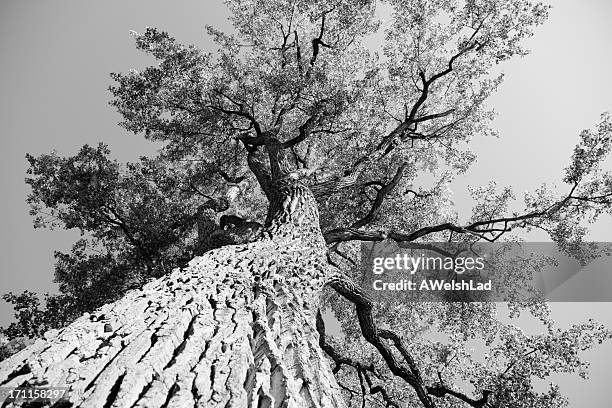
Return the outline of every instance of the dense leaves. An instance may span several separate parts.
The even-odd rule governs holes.
[[[163,161],[153,158],[142,158],[140,162],[121,165],[110,159],[108,148],[101,144],[95,148],[86,145],[73,157],[63,158],[54,153],[37,157],[27,156],[30,166],[26,180],[33,192],[28,196],[35,227],[48,227],[77,228],[84,237],[74,244],[70,253],[56,252],[55,281],[59,284],[60,294],[47,296],[45,309],[40,310],[37,298],[27,292],[19,296],[10,295],[4,299],[13,304],[19,319],[6,332],[9,338],[20,336],[38,336],[47,329],[63,325],[80,314],[117,299],[128,289],[140,286],[149,279],[158,277],[187,262],[197,253],[196,215],[198,208],[211,188],[207,183],[208,167],[198,165],[187,168],[172,168]]]

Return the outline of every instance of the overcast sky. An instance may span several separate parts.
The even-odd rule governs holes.
[[[79,234],[72,231],[33,230],[24,200],[27,192],[24,182],[27,152],[36,155],[54,150],[63,155],[73,155],[84,143],[106,142],[120,161],[131,160],[154,151],[154,147],[141,137],[128,134],[116,125],[120,118],[108,105],[109,73],[144,67],[150,61],[135,50],[128,30],[143,31],[147,25],[167,30],[180,41],[211,49],[203,28],[206,23],[226,28],[226,11],[219,0],[173,2],[151,1],[9,1],[0,2],[0,130],[1,134],[0,209],[4,222],[0,235],[0,292],[29,290],[45,292],[53,289],[53,250],[68,250]],[[593,126],[603,111],[612,109],[612,0],[553,0],[550,19],[529,42],[533,54],[505,65],[506,81],[489,102],[500,112],[494,126],[500,131],[501,139],[476,139],[473,146],[480,158],[465,177],[453,185],[461,213],[465,213],[469,207],[465,186],[482,184],[494,179],[501,185],[513,185],[518,193],[537,187],[542,181],[559,182],[580,130]],[[560,378],[565,390],[569,389],[574,407],[584,406],[579,396],[590,394],[589,407],[608,408],[603,390],[612,374],[612,347],[610,343],[593,352],[593,379],[589,384],[573,378]],[[553,304],[555,316],[564,324],[586,317],[595,317],[612,326],[612,308],[609,303],[581,304]],[[594,226],[590,239],[594,241],[612,241],[612,220],[608,216]],[[0,303],[0,326],[9,321],[11,311],[5,303]],[[532,240],[544,238],[536,234]]]

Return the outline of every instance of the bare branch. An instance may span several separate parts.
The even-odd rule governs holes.
[[[373,221],[380,211],[383,203],[386,198],[393,190],[399,183],[407,166],[407,163],[403,163],[397,170],[395,175],[391,181],[387,184],[383,185],[378,191],[375,199],[370,210],[366,216],[352,224],[351,227],[352,228],[358,229],[368,224]]]
[[[492,392],[488,390],[484,390],[480,399],[476,400],[469,397],[462,393],[448,388],[440,384],[433,386],[427,387],[427,391],[429,394],[439,398],[441,398],[447,395],[450,395],[466,403],[475,408],[481,408],[485,407],[488,402],[490,396]]]
[[[378,385],[374,386],[371,378],[370,373],[377,376],[374,365],[370,364],[369,366],[342,355],[332,346],[326,340],[326,335],[324,321],[319,310],[316,317],[316,326],[319,336],[319,345],[324,352],[334,361],[335,367],[331,370],[336,373],[345,365],[354,368],[359,376],[363,392],[365,391],[363,381],[364,379],[367,384],[371,395],[380,394],[388,407],[394,407],[399,408],[399,404],[394,400],[382,386]]]
[[[434,386],[426,386],[420,373],[418,366],[398,335],[390,330],[377,328],[372,312],[373,304],[364,292],[357,286],[339,274],[329,284],[335,291],[355,305],[355,308],[362,334],[366,340],[376,348],[393,374],[401,378],[413,388],[422,404],[427,408],[436,407],[430,396],[441,398],[449,394],[476,408],[483,408],[487,403],[492,392],[487,390],[483,391],[483,396],[478,400],[473,399],[460,392],[448,388],[443,385],[442,381]],[[384,343],[383,339],[390,340],[403,358],[409,368],[408,370],[396,359],[388,345]]]
[[[330,46],[323,41],[323,37],[325,29],[326,16],[334,10],[334,8],[329,10],[322,13],[320,29],[319,36],[312,40],[312,49],[313,47],[312,55],[310,61],[310,66],[306,74],[306,77],[309,77],[315,64],[320,51],[320,47],[330,48]]]
[[[338,275],[330,283],[331,287],[342,296],[354,304],[360,327],[362,334],[366,340],[376,348],[393,374],[401,378],[414,388],[419,399],[426,408],[433,408],[434,404],[427,392],[423,383],[408,369],[399,362],[389,347],[382,339],[380,335],[380,331],[376,325],[372,314],[373,308],[372,302],[362,290],[358,286]]]
[[[309,117],[303,124],[299,126],[299,134],[294,138],[289,140],[282,143],[282,147],[284,149],[293,147],[298,144],[305,140],[310,134],[313,128],[315,123],[319,116],[316,114]]]

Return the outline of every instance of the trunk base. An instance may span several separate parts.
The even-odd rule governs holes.
[[[343,407],[344,403],[330,367],[319,345],[315,323],[319,294],[326,280],[324,260],[299,245],[284,248],[270,240],[250,244],[220,248],[192,261],[189,267],[148,284],[141,290],[132,291],[119,301],[105,306],[90,315],[86,314],[65,329],[45,334],[46,340],[40,340],[0,364],[0,385],[8,387],[24,386],[70,386],[69,399],[73,406],[94,407],[294,407]]]

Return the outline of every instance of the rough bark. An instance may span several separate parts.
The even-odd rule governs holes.
[[[275,182],[267,224],[257,242],[215,249],[191,261],[189,266],[148,284],[140,290],[131,291],[122,299],[83,316],[63,330],[47,333],[44,338],[0,364],[0,385],[5,386],[68,386],[72,406],[95,407],[327,407],[344,407],[337,384],[318,341],[316,318],[320,292],[328,277],[316,206],[308,189],[291,179]]]

